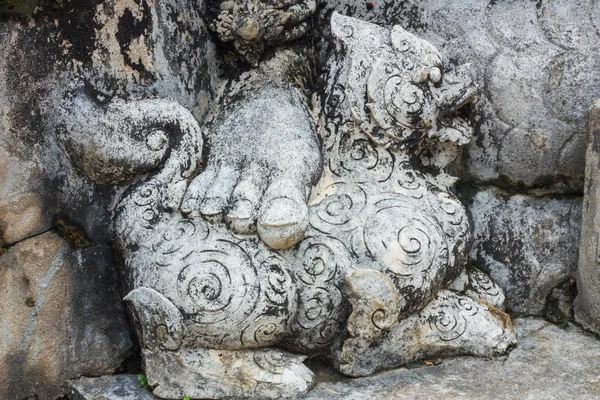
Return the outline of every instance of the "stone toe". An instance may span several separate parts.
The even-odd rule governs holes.
[[[200,204],[204,197],[211,183],[213,182],[216,175],[216,170],[212,169],[207,169],[191,181],[184,195],[182,204],[181,205],[181,211],[186,214],[190,214],[199,210]]]
[[[258,216],[257,227],[258,232],[262,240],[270,247],[276,249],[286,249],[298,243],[303,237],[305,232],[308,227],[308,208],[305,200],[300,190],[291,186],[281,185],[276,190],[267,191],[262,206]]]
[[[251,169],[243,173],[243,177],[237,185],[233,192],[231,199],[230,207],[227,213],[226,221],[230,229],[239,234],[247,234],[256,232],[256,223],[259,205],[266,185],[265,175]]]
[[[206,220],[220,220],[232,194],[234,188],[238,180],[239,174],[235,169],[229,166],[223,166],[217,173],[213,181],[206,192],[204,199],[200,203],[199,211]]]

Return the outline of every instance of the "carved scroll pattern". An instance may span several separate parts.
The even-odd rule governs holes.
[[[132,287],[150,287],[167,297],[179,310],[184,317],[185,344],[211,348],[259,347],[279,342],[287,332],[288,322],[295,309],[295,290],[286,260],[276,253],[271,251],[256,237],[236,237],[224,227],[209,224],[198,218],[185,218],[177,212],[169,212],[160,206],[162,187],[157,180],[139,184],[120,204],[115,225],[117,234],[125,253]],[[232,336],[231,331],[239,332]]]

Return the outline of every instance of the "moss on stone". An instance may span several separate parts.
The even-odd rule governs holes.
[[[55,228],[58,234],[63,238],[69,242],[73,247],[78,248],[85,248],[90,247],[95,244],[90,240],[83,234],[79,233],[75,228],[67,223],[63,220],[58,220]]]
[[[19,15],[29,19],[32,15],[34,10],[38,5],[38,0],[0,0],[0,16],[5,15]]]

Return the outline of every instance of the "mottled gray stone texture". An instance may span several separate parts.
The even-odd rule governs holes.
[[[336,374],[320,365],[313,366],[318,382],[313,392],[302,399],[309,400],[428,400],[434,398],[449,400],[487,400],[491,399],[506,400],[594,400],[600,397],[598,355],[600,351],[600,342],[585,333],[578,327],[571,325],[564,330],[540,319],[517,318],[515,322],[520,344],[506,357],[489,360],[466,358],[431,360],[431,367],[423,363],[411,367],[394,370],[364,378],[348,379]],[[148,393],[143,393],[134,375],[86,378],[72,383],[76,393],[69,394],[71,400],[109,400],[156,399]]]
[[[82,249],[73,249],[69,243],[54,232],[50,231],[17,243],[0,257],[0,399],[19,399],[32,398],[53,400],[64,392],[64,381],[83,375],[112,373],[120,366],[123,359],[131,352],[132,340],[124,316],[120,293],[112,264],[110,251],[105,246],[94,246]]]
[[[574,305],[576,321],[588,329],[600,335],[600,183],[598,175],[600,171],[600,100],[591,107],[588,129],[586,160],[586,176],[581,229],[581,242],[579,250],[579,266],[576,273],[578,294]]]
[[[75,380],[122,371],[136,346],[131,339],[137,334],[142,365],[154,394],[167,398],[296,398],[318,385],[310,399],[347,398],[597,398],[599,344],[572,326],[564,331],[537,320],[519,319],[516,330],[523,340],[516,352],[499,362],[460,358],[429,368],[400,370],[363,379],[315,377],[306,359],[319,355],[345,376],[364,376],[411,363],[465,354],[493,358],[512,349],[517,340],[509,314],[542,316],[566,326],[573,316],[585,328],[600,334],[599,228],[597,190],[599,105],[594,106],[589,125],[586,181],[584,186],[585,126],[589,107],[600,93],[600,1],[459,0],[159,0],[0,0],[0,400],[53,399],[66,393],[80,399],[148,398],[131,376]]]
[[[511,186],[528,190],[535,188],[547,191],[581,193],[583,187],[585,140],[585,125],[587,110],[600,94],[599,45],[598,22],[600,18],[600,3],[585,0],[549,1],[510,0],[506,1],[472,0],[455,1],[437,0],[385,0],[373,2],[373,8],[352,0],[326,1],[320,14],[318,27],[327,35],[326,19],[330,10],[387,26],[398,24],[428,40],[442,51],[454,65],[472,62],[483,92],[471,115],[476,139],[470,143],[461,165],[461,178]],[[325,44],[320,52],[327,54]]]
[[[513,313],[529,315],[544,315],[547,297],[554,288],[563,284],[573,277],[577,268],[579,235],[581,219],[581,197],[550,198],[521,195],[508,195],[499,190],[487,189],[476,194],[468,208],[474,227],[473,242],[470,255],[472,263],[490,274],[505,292],[507,310]]]
[[[150,391],[140,386],[140,382],[137,375],[115,375],[111,376],[105,376],[94,378],[83,378],[69,382],[69,389],[66,394],[70,400],[150,400],[157,399]]]

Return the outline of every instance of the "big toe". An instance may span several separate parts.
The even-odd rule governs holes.
[[[277,249],[286,249],[298,243],[303,237],[305,232],[308,227],[308,208],[306,202],[306,197],[298,187],[292,181],[277,181],[268,188],[263,199],[261,208],[258,215],[257,226],[258,234],[265,243],[272,248]]]

